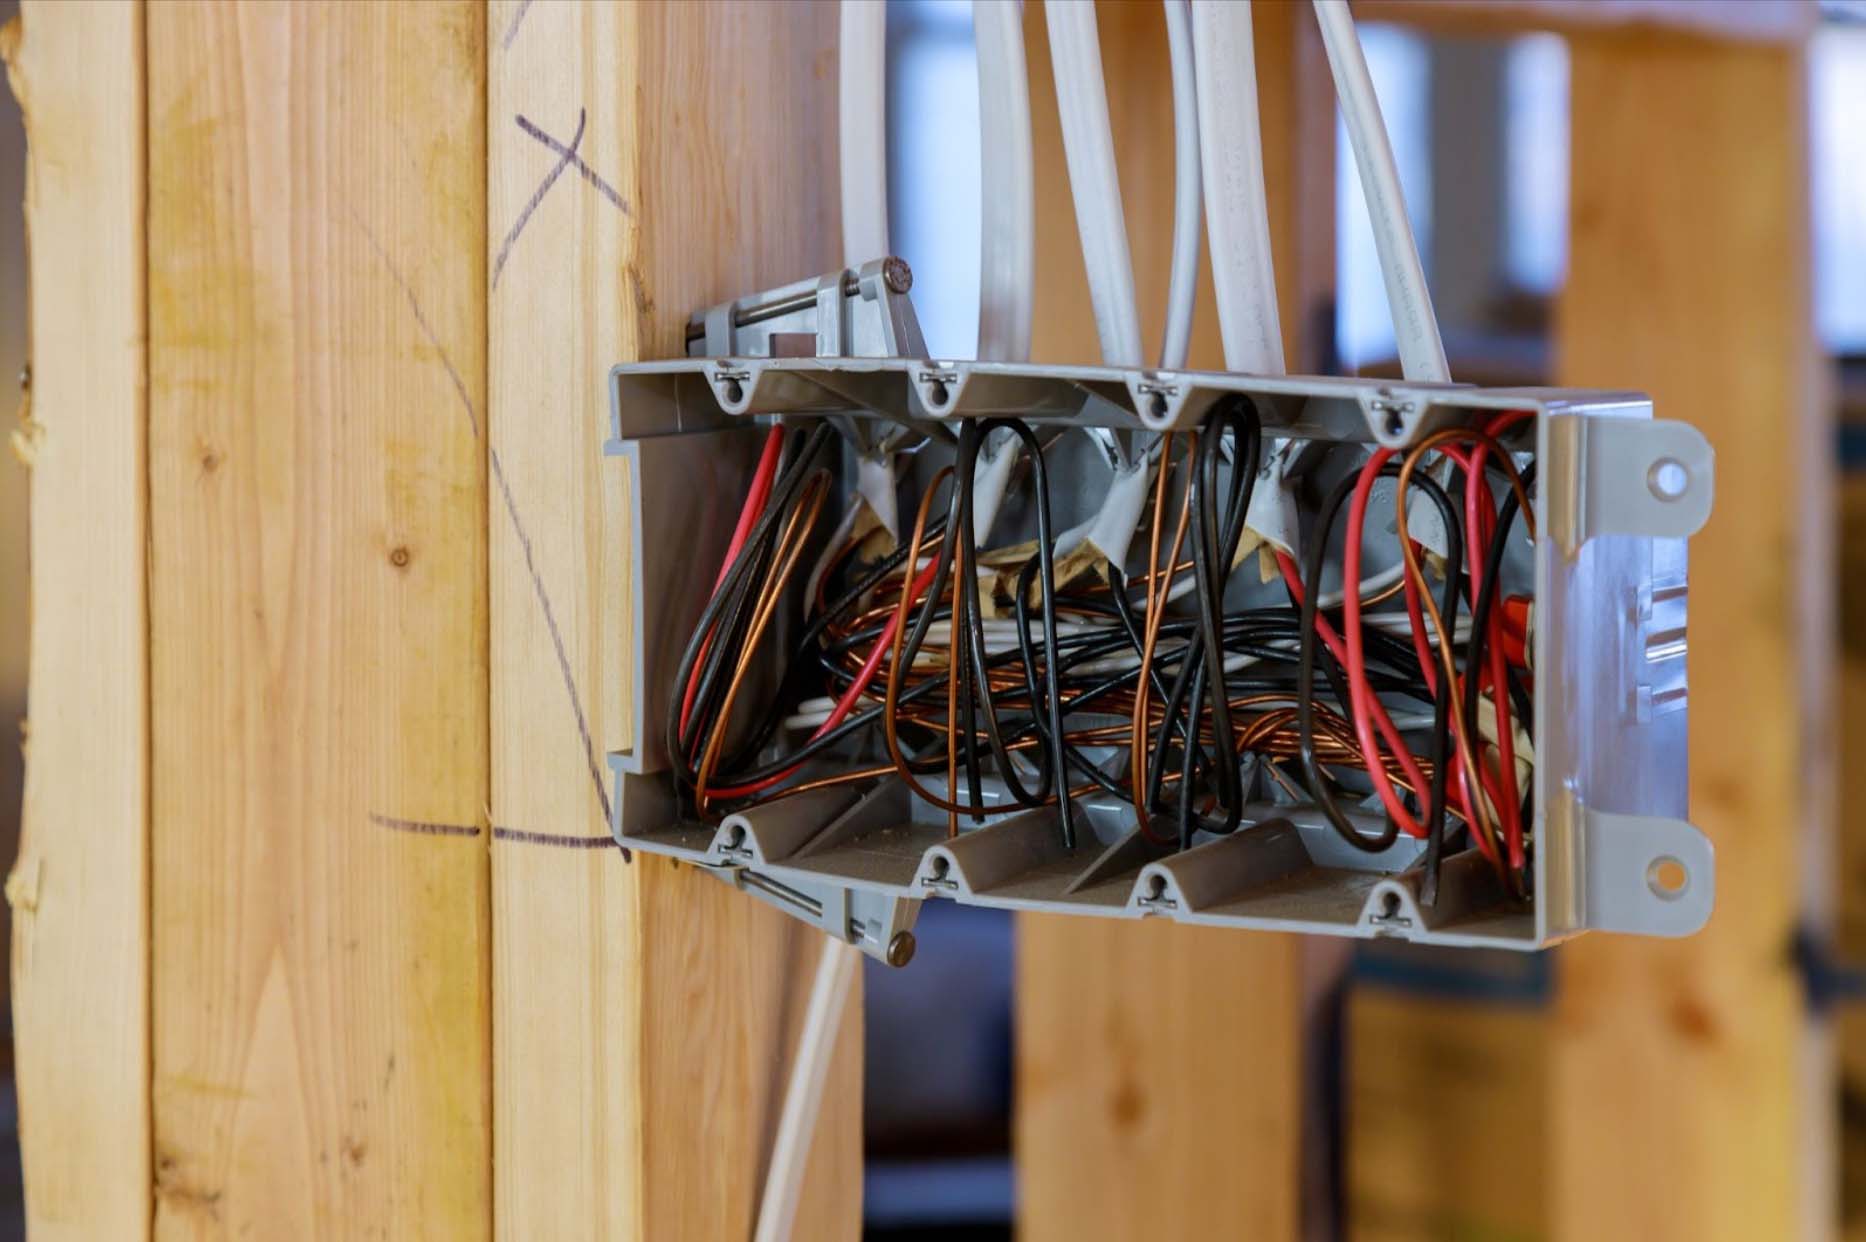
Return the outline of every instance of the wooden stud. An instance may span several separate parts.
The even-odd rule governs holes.
[[[149,1230],[148,650],[146,620],[144,101],[143,9],[128,3],[67,6],[30,0],[0,34],[0,48],[27,122],[31,375],[13,451],[31,471],[31,711],[29,753],[20,854],[5,885],[13,916],[13,1039],[28,1229],[36,1237],[147,1238]]]
[[[1691,420],[1711,438],[1720,471],[1713,517],[1690,549],[1691,815],[1718,850],[1717,908],[1705,932],[1677,943],[1590,936],[1561,952],[1550,1078],[1553,1236],[1724,1239],[1817,1236],[1831,1227],[1829,1112],[1833,1071],[1807,1018],[1791,947],[1806,893],[1801,868],[1829,869],[1833,741],[1826,687],[1835,657],[1831,615],[1832,425],[1817,372],[1809,280],[1805,66],[1802,49],[1616,35],[1572,42],[1573,226],[1569,284],[1558,305],[1557,376],[1561,384],[1639,388],[1653,394],[1656,415]]]
[[[693,870],[648,857],[626,862],[608,837],[605,753],[632,744],[625,657],[629,616],[625,470],[600,454],[607,424],[607,368],[620,361],[682,355],[687,314],[709,304],[837,267],[835,10],[829,5],[549,3],[509,0],[492,5],[488,46],[492,621],[493,848],[497,1214],[501,1238],[723,1238],[749,1235],[820,939],[784,915]],[[843,1023],[797,1227],[798,1238],[854,1238],[860,1229],[860,982]]]
[[[1531,30],[1552,30],[1578,35],[1619,30],[1645,34],[1798,44],[1811,34],[1819,20],[1817,0],[1720,0],[1684,4],[1677,0],[1359,0],[1355,7],[1359,21],[1402,22],[1425,30],[1459,36],[1515,34]]]
[[[1837,896],[1836,944],[1843,961],[1866,964],[1866,472],[1855,469],[1842,477],[1839,488],[1838,622],[1842,653],[1839,684],[1840,714],[1838,782],[1840,879]],[[1866,1069],[1866,1055],[1858,1061]]]
[[[469,0],[424,3],[172,4],[149,6],[149,402],[154,1196],[158,1237],[487,1238],[491,1228],[486,561],[484,7]]]
[[[1350,1237],[1359,1242],[1425,1242],[1432,1239],[1533,1239],[1546,1237],[1548,1182],[1542,1175],[1548,1152],[1545,1130],[1548,1028],[1544,1013],[1528,1005],[1500,1000],[1470,1000],[1357,985],[1348,1005],[1346,1082],[1349,1165],[1346,1212]]]

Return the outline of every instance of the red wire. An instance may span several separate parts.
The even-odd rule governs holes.
[[[1426,788],[1423,775],[1401,739],[1384,707],[1376,697],[1369,702],[1374,726],[1388,743],[1407,778],[1418,788]],[[1288,554],[1279,550],[1276,555],[1279,568],[1296,605],[1301,606],[1304,593],[1296,565]],[[1316,619],[1316,631],[1336,660],[1346,666],[1347,653],[1341,638],[1327,620],[1318,612]],[[1378,751],[1363,743],[1362,748],[1367,757],[1370,773],[1380,768]],[[1424,831],[1409,815],[1399,821],[1409,835],[1424,836]],[[1375,782],[1382,780],[1385,774],[1381,771]]]
[[[1438,665],[1425,639],[1425,622],[1417,582],[1409,572],[1404,579],[1405,598],[1411,629],[1411,639],[1422,669],[1428,691],[1436,696],[1438,688]],[[1453,807],[1469,822],[1472,803],[1467,774],[1464,770],[1458,748],[1454,746],[1445,760],[1449,765],[1449,774],[1456,786],[1451,796]],[[1450,692],[1459,693],[1455,685]]]
[[[716,577],[713,590],[716,594],[742,549],[751,529],[764,508],[775,476],[783,442],[783,428],[775,424],[769,430],[747,495],[724,557]],[[685,733],[697,690],[700,668],[710,647],[711,637],[710,631],[703,642],[683,696],[680,719],[680,731]]]
[[[1362,469],[1350,501],[1343,561],[1344,622],[1346,658],[1342,661],[1348,684],[1357,739],[1368,762],[1366,767],[1378,796],[1393,820],[1410,836],[1425,837],[1426,830],[1405,806],[1378,757],[1375,735],[1374,713],[1385,713],[1367,680],[1359,592],[1362,533],[1371,490],[1381,468],[1394,455],[1391,449],[1377,449]],[[1415,789],[1426,789],[1426,782],[1409,749],[1395,732],[1385,740]]]
[[[1524,863],[1523,826],[1520,816],[1520,792],[1515,769],[1513,717],[1507,689],[1507,664],[1505,656],[1505,629],[1501,608],[1493,611],[1486,641],[1487,669],[1468,674],[1482,676],[1494,706],[1502,801],[1499,809],[1503,815],[1511,866],[1520,870]],[[1470,464],[1466,472],[1465,512],[1468,540],[1472,605],[1482,584],[1484,548],[1494,533],[1496,511],[1488,488],[1483,479],[1483,465],[1489,449],[1480,441],[1472,447]],[[1527,409],[1503,412],[1489,422],[1485,431],[1494,438],[1532,414]]]
[[[852,683],[835,704],[826,720],[813,733],[809,741],[816,741],[839,725],[850,713],[876,675],[886,653],[892,646],[898,627],[898,612],[892,612],[869,655]],[[751,796],[769,789],[794,775],[803,765],[800,761],[768,777],[745,785],[715,788],[711,792],[713,797],[725,799]],[[916,603],[931,585],[936,566],[930,562],[914,580],[910,587],[909,605]]]

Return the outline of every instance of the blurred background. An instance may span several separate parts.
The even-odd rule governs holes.
[[[1568,49],[1559,35],[1473,39],[1363,21],[1361,29],[1457,376],[1483,384],[1541,384],[1550,376],[1551,301],[1564,283],[1568,230]],[[919,959],[904,973],[868,964],[866,1221],[873,1239],[1010,1237],[1017,1192],[1012,1146],[1014,928],[1000,912],[934,902],[922,914]],[[1309,1055],[1321,1059],[1323,1182],[1353,1237],[1536,1238],[1543,1209],[1529,1189],[1476,1223],[1403,1198],[1352,1159],[1356,1128],[1408,1113],[1423,1091],[1413,1070],[1381,1073],[1381,1059],[1417,1067],[1420,1038],[1458,1039],[1488,1055],[1486,1078],[1434,1083],[1434,1106],[1467,1118],[1473,1128],[1535,1084],[1534,1024],[1562,967],[1561,954],[1506,959],[1359,948]],[[932,353],[966,357],[975,338],[979,237],[976,79],[969,0],[891,0],[888,67],[893,239],[916,273],[915,302]],[[1841,636],[1848,659],[1866,664],[1866,27],[1833,8],[1811,46],[1809,110],[1816,320],[1840,412],[1832,452],[1841,470]],[[1810,1004],[1839,1006],[1842,1077],[1833,1110],[1841,1159],[1840,1214],[1849,1237],[1866,1240],[1866,1028],[1854,1018],[1866,930],[1866,813],[1843,806],[1839,952],[1810,954]],[[1384,293],[1348,144],[1337,141],[1336,297],[1321,326],[1320,370],[1397,375]],[[22,762],[12,725],[26,715],[26,473],[7,452],[0,455],[0,859],[11,860],[17,847]],[[26,365],[22,123],[11,93],[0,92],[0,385]],[[0,1005],[0,1242],[22,1235],[9,1021]],[[1842,731],[1860,731],[1866,694],[1844,703]],[[1046,226],[1073,236],[1073,221],[1050,218]],[[0,23],[14,16],[16,0],[0,0]],[[1433,1035],[1432,1014],[1458,1028]]]
[[[1569,230],[1569,49],[1560,34],[1471,37],[1367,20],[1359,28],[1395,152],[1455,376],[1487,386],[1551,383],[1552,307],[1566,277]],[[1352,1154],[1408,1141],[1408,1118],[1427,1105],[1450,1114],[1441,1128],[1510,1143],[1540,1085],[1539,1032],[1563,954],[1526,957],[1360,946],[1311,1056],[1324,1059],[1323,1191],[1336,1199],[1336,1224],[1353,1238],[1533,1239],[1545,1233],[1543,1192],[1521,1168],[1471,1205],[1420,1194]],[[929,902],[922,916],[921,957],[907,973],[868,966],[866,1219],[874,1239],[1011,1237],[1017,1190],[1012,1151],[1014,919],[999,912]],[[979,168],[976,70],[969,0],[891,0],[889,12],[890,224],[894,247],[916,272],[915,303],[932,355],[970,356],[976,336]],[[1841,644],[1851,659],[1866,660],[1866,23],[1844,6],[1831,6],[1810,46],[1809,110],[1816,322],[1840,415],[1832,452],[1841,470]],[[1843,792],[1839,954],[1810,951],[1809,1004],[1840,1006],[1839,1208],[1847,1238],[1866,1239],[1866,1023],[1851,1016],[1866,959],[1866,807],[1847,808]],[[1335,141],[1335,298],[1317,335],[1321,371],[1398,376],[1391,320],[1345,129]],[[1866,733],[1866,693],[1849,694],[1841,728]],[[1111,89],[1115,129],[1136,123]],[[1046,218],[1042,227],[1074,236],[1073,219]],[[1103,5],[1103,53],[1112,58],[1109,7]],[[1032,62],[1048,54],[1030,33]],[[1166,87],[1163,43],[1157,81]]]

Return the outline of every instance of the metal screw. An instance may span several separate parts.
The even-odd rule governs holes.
[[[892,937],[888,946],[885,961],[892,967],[898,968],[906,966],[914,957],[917,946],[916,939],[910,931],[901,931]]]
[[[883,277],[888,288],[894,293],[905,294],[911,290],[913,279],[910,267],[905,261],[897,257],[890,256],[883,261]]]

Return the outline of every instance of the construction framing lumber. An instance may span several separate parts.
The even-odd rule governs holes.
[[[484,6],[471,1],[164,5],[148,6],[150,395],[149,403],[154,1225],[161,1239],[366,1236],[467,1240],[491,1235],[485,371]]]
[[[1561,951],[1550,1043],[1553,1238],[1740,1239],[1823,1236],[1832,1226],[1832,1062],[1817,1017],[1808,1016],[1791,946],[1804,911],[1827,907],[1815,876],[1831,873],[1833,765],[1832,416],[1818,369],[1810,287],[1806,65],[1802,48],[1607,34],[1572,41],[1573,222],[1569,282],[1557,309],[1557,383],[1633,385],[1652,393],[1657,414],[1690,420],[1709,436],[1724,475],[1710,523],[1692,542],[1689,671],[1692,703],[1690,813],[1718,851],[1717,911],[1703,933],[1678,942],[1589,937]]]
[[[149,517],[145,482],[144,11],[129,2],[73,6],[27,0],[20,17],[0,32],[0,49],[26,119],[29,155],[26,217],[30,239],[32,373],[13,447],[31,473],[31,721],[19,723],[28,755],[20,853],[5,886],[12,913],[13,1039],[28,1228],[34,1238],[147,1238],[150,1184],[148,631],[144,546]]]
[[[632,744],[625,673],[630,611],[623,467],[602,457],[608,367],[621,361],[681,354],[685,318],[696,307],[835,268],[840,260],[836,175],[836,19],[833,5],[538,3],[493,3],[488,38],[491,547],[495,1126],[498,1234],[502,1238],[723,1238],[749,1235],[820,940],[780,913],[705,876],[660,859],[626,859],[609,838],[603,754]],[[820,1118],[796,1237],[854,1239],[860,1230],[860,986],[853,992]]]

